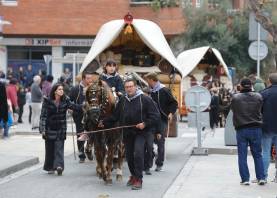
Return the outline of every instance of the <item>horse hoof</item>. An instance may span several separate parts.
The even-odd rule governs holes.
[[[116,180],[120,182],[124,181],[123,180],[123,179],[122,175],[116,175]]]
[[[110,185],[111,187],[112,183],[112,179],[109,179],[105,181],[106,186],[107,185]]]
[[[91,162],[93,160],[93,156],[92,152],[86,152],[87,159],[88,158]]]
[[[100,180],[102,178],[102,174],[97,172],[97,176],[99,177]]]

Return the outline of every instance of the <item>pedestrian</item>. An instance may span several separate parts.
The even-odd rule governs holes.
[[[27,67],[26,74],[26,81],[25,86],[28,87],[32,85],[34,76],[35,76],[35,74],[32,68],[32,66],[30,63]]]
[[[249,181],[250,177],[249,171],[247,163],[248,145],[250,146],[251,152],[254,159],[256,176],[259,185],[263,185],[267,182],[265,181],[264,168],[262,158],[262,142],[261,144],[262,136],[262,128],[261,130],[262,122],[262,116],[261,112],[263,101],[262,96],[258,93],[252,92],[252,84],[250,79],[245,78],[240,81],[241,88],[240,93],[234,94],[232,98],[231,107],[233,114],[233,124],[236,130],[237,145],[238,153],[238,157],[239,171],[241,179],[240,185],[250,185]]]
[[[265,85],[262,79],[261,79],[257,77],[256,78],[253,88],[254,88],[254,91],[259,92],[260,92],[265,89]]]
[[[83,72],[82,75],[82,81],[77,85],[71,89],[70,94],[70,100],[76,104],[83,104],[85,101],[85,93],[87,88],[93,81],[93,74],[85,72]],[[72,115],[73,117],[74,122],[76,126],[77,137],[79,138],[80,136],[79,134],[84,132],[83,116],[84,116],[83,110],[75,110]],[[83,141],[77,140],[77,144],[79,153],[79,161],[80,163],[84,163],[86,158],[85,151],[85,142]],[[88,154],[91,159],[92,153],[88,153]]]
[[[18,102],[19,110],[18,123],[23,123],[22,117],[23,115],[24,110],[24,106],[26,103],[26,95],[25,90],[23,86],[24,85],[20,86],[17,94],[18,96]]]
[[[29,124],[31,124],[32,111],[32,107],[31,104],[32,106],[31,92],[30,87],[29,87],[25,89],[26,93],[26,102],[28,106],[29,111],[28,118]]]
[[[142,91],[137,87],[137,83],[135,79],[129,78],[124,82],[124,86],[126,94],[125,97],[121,97],[113,113],[110,117],[103,119],[103,125],[100,121],[99,127],[109,127],[113,126],[118,121],[120,126],[135,125],[135,127],[123,129],[124,135],[124,140],[126,151],[126,157],[128,165],[129,170],[131,174],[126,186],[131,186],[133,190],[138,190],[142,188],[142,183],[144,164],[144,154],[146,141],[148,137],[152,135],[151,127],[158,121],[159,115],[159,111],[155,108],[154,101],[149,97],[144,95]]]
[[[4,127],[4,123],[7,123],[8,121],[8,105],[7,101],[6,88],[4,83],[0,82],[0,122],[3,123],[2,127],[0,127],[1,132],[1,134]],[[5,133],[4,132],[3,137],[5,137]]]
[[[268,169],[270,161],[271,149],[272,142],[277,148],[277,124],[276,120],[277,110],[277,73],[273,73],[268,76],[270,77],[269,78],[270,86],[268,87],[264,90],[260,92],[262,96],[263,100],[262,112],[263,118],[262,133],[263,131],[262,138],[262,150],[263,160],[265,179],[269,178],[268,177]],[[276,174],[277,176],[277,171]]]
[[[66,115],[68,109],[81,109],[83,105],[76,105],[70,102],[70,99],[64,95],[63,85],[57,82],[52,88],[50,94],[48,98],[44,98],[41,112],[39,130],[45,140],[45,160],[43,169],[49,173],[49,174],[53,174],[56,169],[58,175],[62,175],[64,168],[64,142],[66,138],[66,132],[67,128]]]
[[[178,104],[176,100],[169,89],[164,86],[158,79],[158,75],[154,72],[150,72],[144,76],[145,79],[149,85],[151,89],[151,97],[157,104],[160,114],[161,120],[160,127],[159,127],[161,131],[158,132],[155,138],[155,141],[158,147],[158,155],[155,162],[156,166],[155,171],[160,172],[158,171],[162,171],[162,168],[164,164],[165,152],[165,138],[168,134],[167,135],[168,128],[168,124],[172,122],[173,116],[178,108]]]
[[[210,106],[209,112],[210,118],[210,127],[214,132],[215,127],[218,127],[219,117],[219,101],[218,88],[215,88],[215,87],[211,89],[211,94],[212,94]]]
[[[18,101],[17,90],[17,79],[13,78],[11,78],[9,83],[6,88],[7,96],[7,100],[8,98],[11,102],[12,108],[14,114],[13,115],[13,120],[16,121],[17,121],[17,115],[19,111]]]
[[[33,79],[33,83],[31,87],[31,91],[32,109],[32,116],[31,120],[32,130],[38,129],[39,127],[39,119],[41,110],[42,100],[43,99],[42,92],[41,87],[40,89],[41,78],[39,75],[35,75]]]
[[[48,97],[49,97],[49,96],[52,86],[53,79],[54,79],[52,75],[47,75],[46,78],[46,80],[42,82],[42,90],[43,96]]]
[[[117,96],[122,96],[123,92],[124,94],[124,89],[123,82],[121,78],[117,72],[116,73],[117,67],[117,66],[116,62],[112,60],[108,60],[103,69],[103,72],[100,76],[100,80],[101,80],[107,83],[110,88],[115,91],[115,92]]]

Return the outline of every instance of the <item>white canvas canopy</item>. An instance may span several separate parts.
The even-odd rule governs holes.
[[[131,22],[136,32],[139,36],[142,41],[153,51],[161,56],[165,59],[183,75],[182,70],[177,63],[177,61],[162,32],[158,25],[151,21],[140,19],[135,19]],[[98,32],[89,52],[84,61],[80,70],[80,72],[84,71],[84,70],[96,57],[113,43],[113,42],[119,35],[125,26],[124,20],[113,20],[103,25]]]
[[[177,57],[178,66],[180,67],[183,75],[183,77],[185,77],[192,72],[195,67],[199,64],[201,60],[205,55],[210,48],[218,60],[221,65],[222,65],[226,75],[230,80],[231,78],[227,66],[222,57],[220,53],[217,49],[209,47],[210,46],[204,46],[206,47],[201,47],[189,50],[187,50],[179,54]]]

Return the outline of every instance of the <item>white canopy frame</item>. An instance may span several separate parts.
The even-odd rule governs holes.
[[[182,70],[179,66],[176,59],[162,32],[158,25],[153,22],[148,20],[138,19],[134,19],[132,22],[133,27],[143,42],[153,51],[161,56],[165,59],[183,76]],[[124,20],[113,20],[107,23],[102,26],[97,34],[95,39],[90,49],[88,54],[85,59],[80,70],[82,73],[90,63],[102,52],[109,47],[118,36],[125,26]]]
[[[218,60],[220,64],[221,65],[222,65],[226,75],[230,80],[232,79],[229,73],[228,68],[222,57],[222,56],[218,50],[209,46],[203,46],[205,47],[201,47],[193,49],[187,50],[179,54],[177,57],[178,66],[180,67],[182,71],[183,77],[185,77],[192,72],[195,67],[199,64],[201,60],[210,49],[211,49],[214,54]]]

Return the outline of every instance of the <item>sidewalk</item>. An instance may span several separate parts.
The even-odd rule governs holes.
[[[38,130],[31,130],[31,126],[28,122],[27,113],[25,113],[29,111],[26,110],[23,115],[23,123],[18,124],[14,127],[10,128],[9,135],[10,137],[7,139],[3,139],[0,136],[0,179],[6,176],[21,170],[32,166],[40,163],[42,167],[44,160],[44,155],[45,151],[44,146],[44,141],[41,136]],[[73,147],[72,136],[70,135],[72,130],[70,121],[68,127],[68,134],[67,139],[65,142],[65,156],[69,155],[73,153]]]
[[[186,164],[179,175],[162,198],[241,198],[277,198],[277,183],[270,182],[275,174],[274,164],[270,164],[269,175],[268,185],[262,186],[252,183],[248,186],[241,186],[237,161],[237,154],[229,155],[237,151],[235,146],[224,146],[224,129],[216,129],[214,136],[210,133],[207,134],[203,143],[203,147],[209,148],[214,153],[226,153],[224,154],[210,154],[207,156],[192,156]],[[248,156],[248,163],[250,171],[251,179],[255,179],[254,162],[252,156]]]

